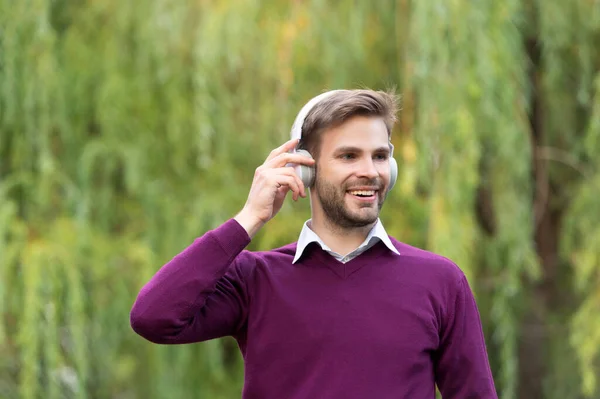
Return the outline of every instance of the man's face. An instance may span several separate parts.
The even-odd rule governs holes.
[[[325,218],[333,224],[342,228],[363,227],[376,222],[387,193],[390,177],[389,157],[390,151],[387,129],[382,119],[377,117],[356,116],[337,127],[323,133],[317,164],[315,187],[316,196],[323,210]]]

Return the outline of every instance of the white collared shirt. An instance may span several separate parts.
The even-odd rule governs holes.
[[[344,256],[337,253],[331,250],[310,227],[311,218],[304,223],[304,224],[298,240],[295,256],[292,263],[296,263],[301,256],[308,244],[315,242],[319,244],[323,250],[327,252],[340,262],[345,263],[353,259],[380,241],[382,241],[390,250],[400,256],[400,252],[395,248],[383,226],[379,218],[377,222],[371,230],[364,241],[358,248]]]

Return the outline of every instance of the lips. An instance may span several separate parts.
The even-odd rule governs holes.
[[[376,193],[382,189],[384,185],[373,182],[371,182],[371,184],[360,185],[356,184],[352,186],[347,189],[347,192],[352,193],[356,193],[365,192],[373,194],[374,192]]]
[[[377,200],[379,191],[377,188],[373,187],[366,188],[367,187],[354,188],[346,192],[353,198],[361,202],[365,202],[372,203]]]
[[[377,191],[375,190],[349,190],[348,193],[350,193],[352,195],[363,197],[369,197],[374,195]]]

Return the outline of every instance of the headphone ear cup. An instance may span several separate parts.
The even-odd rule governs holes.
[[[396,182],[398,174],[398,168],[396,160],[392,157],[389,158],[390,170],[390,181],[388,191],[390,191],[394,186]]]
[[[309,188],[313,185],[315,177],[315,170],[313,166],[309,166],[297,164],[294,167],[296,173],[300,178],[304,184],[305,188]],[[309,152],[305,150],[300,149],[295,151],[296,153],[311,159],[314,159]]]

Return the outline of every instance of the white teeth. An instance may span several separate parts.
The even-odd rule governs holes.
[[[360,195],[367,196],[371,196],[375,194],[375,191],[371,190],[357,190],[353,191],[348,192],[353,195]]]

